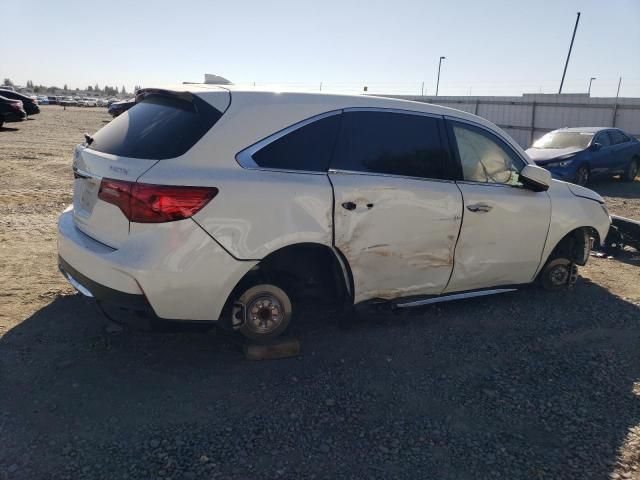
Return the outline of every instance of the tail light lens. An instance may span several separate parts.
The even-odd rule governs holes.
[[[23,106],[23,103],[20,101],[18,101],[11,104],[11,105],[14,110],[22,110]]]
[[[109,179],[103,179],[100,186],[98,197],[102,200],[117,206],[131,222],[144,223],[158,223],[174,221],[189,218],[200,210],[217,195],[218,189],[214,187],[168,186],[138,183]]]

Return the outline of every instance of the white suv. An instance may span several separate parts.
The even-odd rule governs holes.
[[[502,292],[539,280],[547,289],[560,289],[570,284],[590,253],[591,239],[604,240],[611,222],[602,198],[591,190],[551,179],[548,172],[534,165],[509,136],[486,120],[467,113],[428,104],[374,97],[264,91],[229,86],[191,85],[141,90],[134,106],[74,149],[73,169],[75,177],[73,205],[60,216],[58,228],[59,265],[67,278],[81,293],[165,319],[214,321],[258,341],[277,337],[287,328],[305,293],[317,292],[347,308],[362,302],[388,302],[396,308]]]

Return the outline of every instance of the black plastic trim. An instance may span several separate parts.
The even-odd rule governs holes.
[[[58,264],[61,271],[65,272],[72,277],[85,288],[91,292],[95,299],[108,303],[117,305],[135,310],[144,310],[148,309],[153,310],[146,297],[142,294],[132,294],[116,290],[98,283],[92,280],[76,270],[68,263],[62,257],[58,256]]]

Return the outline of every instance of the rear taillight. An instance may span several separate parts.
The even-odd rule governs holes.
[[[191,217],[201,209],[218,194],[218,189],[214,187],[172,186],[156,185],[123,181],[110,179],[102,179],[98,196],[102,200],[117,206],[131,222],[144,223],[159,223],[180,220]]]
[[[11,107],[15,110],[21,110],[23,109],[23,105],[22,101],[16,101],[18,102],[11,103]]]

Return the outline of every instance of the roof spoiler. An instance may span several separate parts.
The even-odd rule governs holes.
[[[192,103],[193,99],[193,94],[189,92],[179,92],[170,90],[155,88],[145,88],[137,91],[135,97],[135,102],[138,103],[144,99],[150,96],[163,96],[176,98]]]

